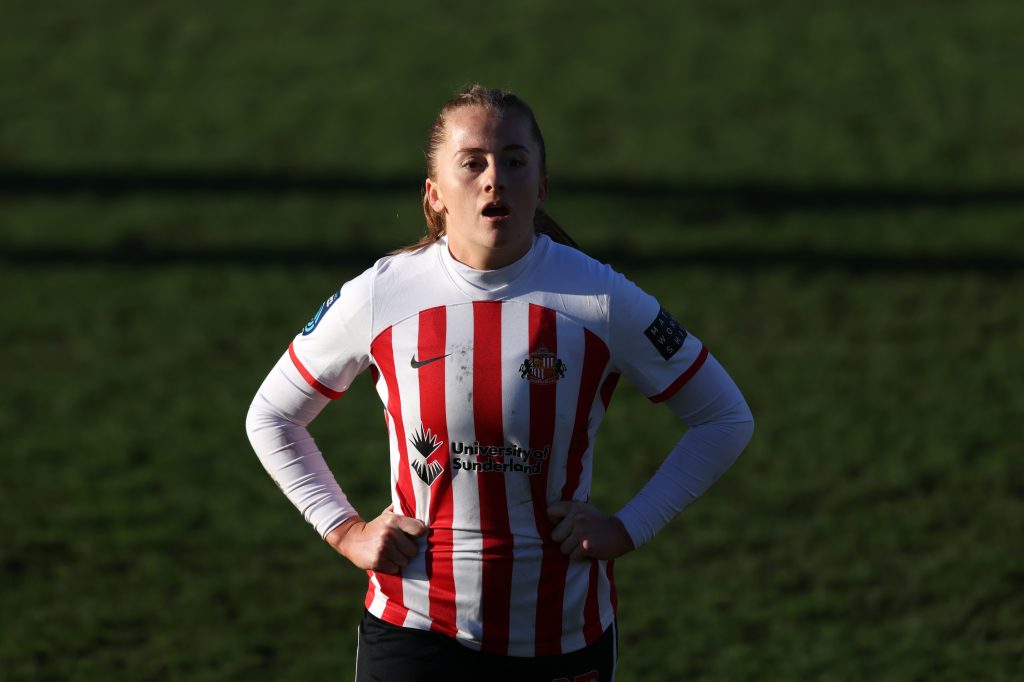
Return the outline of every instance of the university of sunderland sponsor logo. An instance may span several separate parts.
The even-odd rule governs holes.
[[[418,361],[416,358],[415,354],[412,356],[410,365],[414,369],[419,369],[419,368],[449,356],[451,353],[427,359]]]
[[[682,346],[688,334],[665,308],[660,308],[658,315],[644,332],[647,337],[665,360],[669,360]]]
[[[326,300],[322,303],[317,311],[307,324],[303,328],[301,332],[303,336],[307,336],[313,332],[323,318],[330,307],[337,301],[340,296],[340,289],[335,292]]]
[[[557,381],[565,376],[566,368],[564,363],[545,347],[541,346],[526,359],[519,368],[521,378],[526,379],[533,384],[549,384]]]
[[[424,458],[423,460],[413,459],[410,466],[418,476],[429,486],[436,480],[443,470],[442,465],[436,461],[430,462],[426,460],[444,443],[421,425],[409,440],[417,452]]]
[[[525,449],[515,444],[499,446],[483,445],[476,441],[469,443],[458,441],[451,442],[452,464],[454,470],[503,473],[510,472],[521,472],[531,476],[542,473],[542,462],[549,458],[551,449],[550,444],[541,449]]]

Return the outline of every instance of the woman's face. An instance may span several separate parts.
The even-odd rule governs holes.
[[[433,210],[444,215],[450,252],[457,260],[477,269],[495,269],[512,263],[529,251],[534,236],[533,219],[535,212],[542,204],[547,192],[547,178],[541,175],[540,149],[532,136],[528,117],[519,111],[507,111],[504,116],[484,107],[472,106],[455,110],[447,117],[444,141],[436,153],[436,178],[426,180],[427,198]]]

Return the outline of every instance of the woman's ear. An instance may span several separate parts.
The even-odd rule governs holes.
[[[438,187],[429,177],[425,182],[425,193],[429,205],[434,212],[441,214],[445,214],[445,206]]]
[[[545,176],[541,179],[538,190],[539,207],[543,205],[548,193],[548,178],[549,177]]]

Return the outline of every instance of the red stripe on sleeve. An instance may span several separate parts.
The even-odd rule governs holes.
[[[480,527],[483,538],[482,567],[482,609],[483,619],[482,650],[488,653],[508,655],[510,600],[513,560],[513,543],[508,514],[504,475],[500,472],[479,471],[477,475],[480,504]],[[481,445],[502,447],[504,443],[502,404],[501,325],[501,301],[483,301],[473,303],[474,332],[473,351],[473,403],[476,437]]]
[[[429,431],[441,445],[423,461],[427,463],[438,462],[443,466],[443,471],[430,485],[430,497],[428,507],[428,528],[425,569],[429,584],[429,612],[432,630],[453,637],[457,634],[453,558],[453,502],[445,385],[446,361],[438,360],[422,366],[418,369],[422,428]],[[446,355],[446,308],[442,306],[422,311],[419,315],[419,325],[417,357],[421,359],[438,358]],[[419,454],[414,452],[411,456],[419,458]]]
[[[551,538],[553,527],[547,516],[550,457],[542,462],[541,474],[530,477],[535,521],[538,533],[542,540],[542,558],[538,588],[535,630],[535,656],[561,655],[561,645],[563,605],[566,572],[568,567],[568,558]],[[543,450],[554,445],[557,382],[546,384],[530,384],[530,432],[529,447],[533,450]],[[556,312],[550,309],[531,304],[529,310],[529,353],[534,353],[543,348],[557,355]]]
[[[670,386],[660,393],[648,399],[655,403],[664,401],[671,397],[676,393],[692,378],[705,362],[708,354],[707,347],[702,345],[701,349],[697,357],[687,370],[682,373]]]
[[[319,393],[332,400],[339,398],[343,395],[344,391],[336,391],[327,387],[316,379],[299,360],[295,352],[293,343],[290,343],[288,349],[289,355],[294,365],[306,382]]]
[[[599,382],[610,357],[609,350],[600,338],[588,330],[584,329],[585,344],[582,374],[575,419],[569,447],[566,477],[561,496],[562,500],[572,500],[580,482],[584,456],[589,446],[589,434],[590,414],[597,394]]]
[[[391,421],[399,448],[400,460],[397,473],[396,494],[399,500],[401,513],[409,517],[415,517],[415,497],[411,482],[407,447],[393,353],[392,328],[389,327],[376,338],[371,345],[371,354],[388,388],[388,403],[386,409]],[[408,609],[404,606],[402,581],[401,577],[380,573],[375,573],[382,592],[388,599],[381,618],[390,623],[400,626],[404,624]]]

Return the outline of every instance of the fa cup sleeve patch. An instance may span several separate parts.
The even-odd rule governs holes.
[[[319,308],[311,319],[303,328],[301,333],[304,336],[311,334],[318,325],[330,307],[337,301],[340,296],[340,288],[321,304]]]
[[[662,356],[668,361],[682,346],[688,334],[665,308],[660,308],[658,315],[644,332],[647,337]]]

